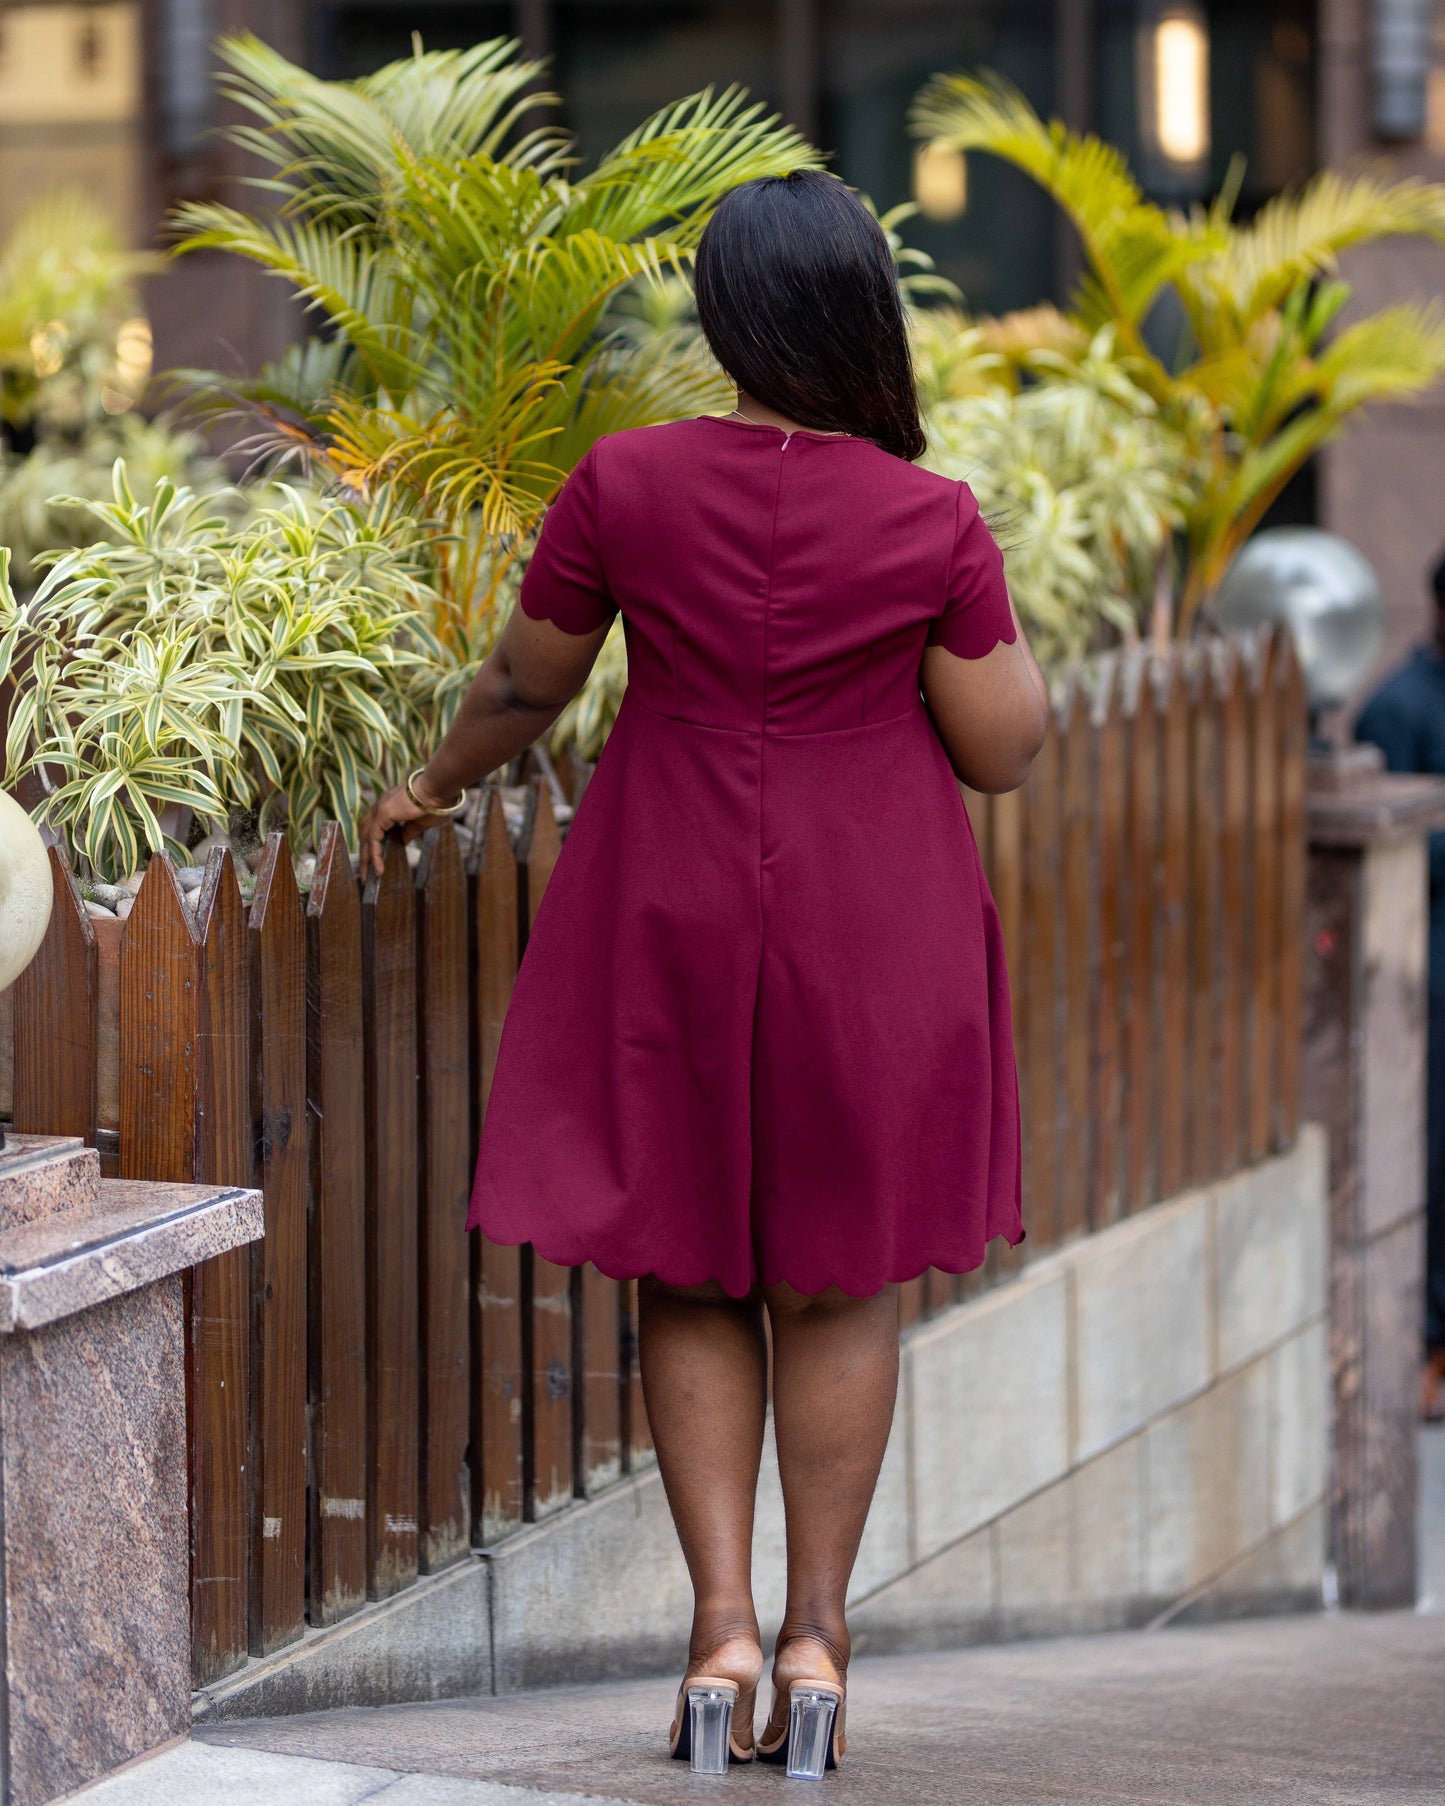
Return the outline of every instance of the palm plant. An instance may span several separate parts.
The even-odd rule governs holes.
[[[1363,404],[1420,395],[1445,371],[1445,315],[1438,306],[1395,306],[1333,330],[1351,291],[1334,273],[1341,251],[1395,234],[1445,238],[1445,186],[1324,171],[1297,193],[1274,198],[1245,226],[1232,220],[1242,165],[1213,205],[1182,216],[1149,203],[1117,148],[1039,117],[1019,92],[995,76],[943,75],[932,79],[914,103],[915,133],[961,151],[978,150],[1002,157],[1038,182],[1062,207],[1079,233],[1086,263],[1069,321],[1086,345],[1107,324],[1132,375],[1182,433],[1198,433],[1204,480],[1186,513],[1188,556],[1177,612],[1178,630],[1187,633],[1240,547],[1295,472]],[[1175,297],[1188,327],[1172,369],[1150,347],[1148,317],[1166,292]],[[1058,351],[1058,316],[1048,310],[1015,322],[1014,353],[1045,345]]]
[[[26,673],[11,703],[4,762],[11,779],[36,770],[48,787],[39,815],[66,838],[93,875],[109,880],[132,874],[148,849],[182,854],[186,818],[224,828],[232,809],[260,808],[263,820],[289,820],[299,846],[330,816],[353,832],[364,798],[432,741],[451,666],[429,630],[430,600],[413,534],[394,520],[283,488],[236,523],[216,503],[162,480],[149,504],[136,501],[118,464],[113,502],[89,506],[107,541],[61,556],[25,606],[0,582],[0,685],[16,667]]]
[[[433,526],[440,637],[460,657],[487,639],[514,563],[567,472],[601,433],[716,407],[719,377],[689,334],[675,334],[665,353],[607,329],[606,307],[627,285],[682,273],[711,211],[726,190],[753,177],[817,164],[817,153],[737,89],[692,95],[650,118],[586,175],[576,175],[571,138],[549,125],[523,130],[525,115],[556,100],[532,89],[542,70],[502,39],[463,52],[423,53],[353,82],[319,81],[251,36],[223,40],[227,94],[254,118],[232,135],[268,167],[260,186],[276,203],[268,215],[194,202],[176,213],[181,251],[214,247],[240,254],[287,282],[323,321],[323,334],[251,383],[225,386],[261,423],[264,449],[293,451],[362,497],[388,492]]]

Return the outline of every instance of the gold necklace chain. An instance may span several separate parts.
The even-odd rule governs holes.
[[[746,414],[740,408],[735,408],[726,418],[736,418],[750,424],[775,426],[776,430],[785,431],[789,437],[794,430],[815,433],[823,436],[846,437],[854,436],[845,431],[836,429],[818,429],[803,427],[792,429],[783,429],[775,423],[762,421]]]

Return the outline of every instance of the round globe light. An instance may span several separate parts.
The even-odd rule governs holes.
[[[43,941],[51,913],[53,890],[49,861],[41,836],[27,813],[5,792],[0,790],[0,990],[8,986],[28,966]]]
[[[1293,632],[1311,710],[1318,711],[1342,704],[1375,663],[1383,640],[1385,616],[1383,596],[1374,571],[1358,550],[1340,537],[1314,528],[1278,528],[1262,530],[1248,541],[1229,568],[1210,609],[1211,619],[1224,630],[1271,624],[1287,625]]]

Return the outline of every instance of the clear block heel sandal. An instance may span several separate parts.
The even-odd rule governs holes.
[[[761,1742],[757,1748],[758,1760],[776,1763],[786,1762],[786,1772],[789,1778],[821,1779],[826,1770],[837,1768],[842,1749],[841,1741],[844,1689],[835,1683],[818,1680],[796,1680],[789,1686],[789,1712],[787,1728],[773,1743]]]
[[[672,1758],[689,1761],[692,1773],[723,1776],[731,1763],[752,1761],[755,1751],[739,1744],[733,1735],[733,1719],[743,1691],[736,1681],[697,1674],[686,1681],[680,1690],[670,1740]],[[756,1689],[750,1689],[746,1698],[751,1698]]]

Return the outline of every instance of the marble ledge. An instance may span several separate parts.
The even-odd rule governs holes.
[[[0,1233],[0,1334],[34,1329],[131,1292],[189,1266],[261,1238],[264,1231],[263,1195],[257,1190],[128,1180],[101,1180],[96,1203]]]
[[[76,1137],[39,1137],[8,1132],[0,1156],[0,1232],[64,1211],[83,1207],[94,1202],[100,1179],[99,1155]]]

